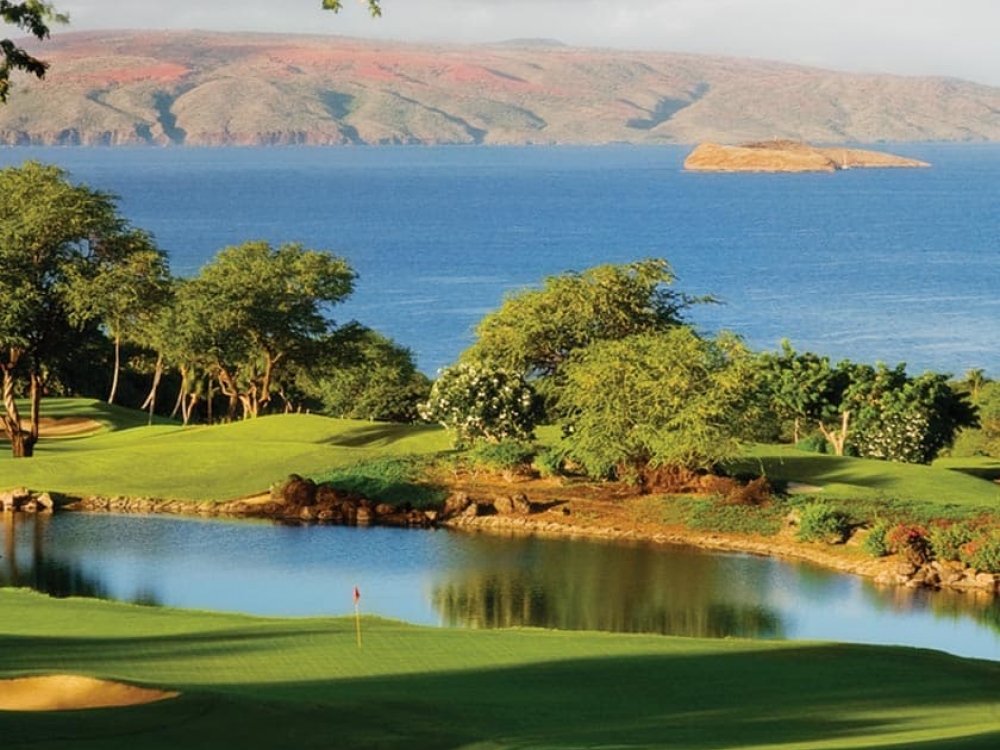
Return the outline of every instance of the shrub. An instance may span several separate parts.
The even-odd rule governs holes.
[[[772,499],[772,487],[767,477],[757,477],[745,482],[737,480],[725,495],[726,501],[733,505],[758,506],[765,504]]]
[[[468,454],[469,460],[476,465],[482,466],[490,470],[507,472],[524,471],[530,466],[535,456],[535,448],[529,443],[517,440],[502,440],[496,443],[481,441],[476,443]]]
[[[960,550],[959,558],[964,564],[983,572],[1000,573],[1000,530],[994,528],[984,531],[973,539],[962,546]]]
[[[843,543],[848,535],[850,528],[848,516],[831,504],[823,502],[813,502],[800,510],[800,523],[797,537],[803,541],[821,541],[831,544]]]
[[[340,468],[314,478],[317,483],[327,484],[341,491],[359,495],[375,502],[384,502],[396,505],[407,503],[416,508],[423,509],[438,507],[447,495],[447,491],[423,481],[427,465],[426,460],[419,457],[394,457],[363,462]]]
[[[960,560],[961,548],[973,540],[974,530],[968,523],[956,522],[954,523],[936,523],[930,526],[928,537],[931,549],[934,558],[942,561],[953,560]]]
[[[530,385],[518,374],[471,364],[459,364],[442,371],[432,388],[429,400],[420,406],[420,415],[425,420],[442,424],[446,429],[454,430],[456,446],[460,447],[482,440],[497,442],[508,439],[523,440],[531,439],[540,411],[540,403]]]
[[[734,505],[709,499],[702,499],[691,502],[688,526],[694,529],[711,532],[773,536],[781,530],[782,524],[781,510],[774,506],[746,506]]]
[[[886,543],[891,552],[899,554],[910,563],[917,565],[922,565],[928,562],[932,557],[932,551],[928,536],[928,532],[924,526],[915,524],[897,524],[886,533]]]
[[[885,520],[879,519],[874,524],[865,538],[862,547],[864,552],[874,557],[884,557],[892,553],[887,542],[886,537],[891,525]]]
[[[565,449],[560,447],[551,446],[542,449],[535,455],[533,463],[534,467],[542,477],[561,476],[565,471],[568,453]]]
[[[829,449],[829,443],[822,434],[817,432],[801,439],[795,444],[795,448],[802,451],[825,454]]]

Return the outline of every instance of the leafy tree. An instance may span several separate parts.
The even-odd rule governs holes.
[[[708,469],[734,455],[742,429],[742,408],[755,390],[755,371],[750,354],[736,337],[725,335],[715,340],[702,339],[688,326],[677,326],[668,330],[639,333],[617,340],[598,341],[577,352],[566,366],[565,413],[563,425],[571,455],[592,475],[621,477],[643,482],[658,468]]]
[[[165,290],[162,304],[145,310],[135,321],[135,339],[142,342],[145,350],[151,355],[152,363],[144,366],[152,375],[150,389],[141,407],[149,410],[151,420],[155,412],[159,389],[164,376],[168,372],[177,372],[179,388],[171,416],[180,415],[184,424],[188,424],[196,407],[206,396],[208,376],[207,371],[209,357],[203,350],[205,338],[203,320],[212,311],[199,306],[204,300],[183,291],[191,280],[173,278]]]
[[[340,11],[343,5],[342,0],[322,0],[322,9],[331,10],[336,13]],[[373,17],[381,16],[380,0],[362,0],[366,2],[370,12]]]
[[[48,367],[65,356],[73,328],[70,321],[74,300],[93,292],[88,285],[94,274],[89,270],[115,262],[115,251],[133,231],[119,215],[111,195],[71,184],[62,169],[27,161],[23,166],[0,169],[0,355],[0,373],[3,379],[4,414],[0,419],[11,440],[14,456],[31,456],[38,437],[38,409]],[[24,430],[15,398],[18,379],[26,383],[31,405],[28,430]],[[76,323],[84,323],[92,316],[80,310]]]
[[[855,428],[850,443],[854,452],[865,457],[913,463],[930,463],[944,447],[951,445],[960,428],[978,425],[976,410],[963,394],[956,392],[949,384],[947,375],[927,372],[917,377],[907,376],[903,363],[892,369],[880,363],[876,367],[854,366],[850,385],[844,395],[845,406],[855,413]]]
[[[326,251],[307,250],[298,244],[286,244],[276,249],[260,241],[223,249],[197,276],[178,288],[177,297],[177,357],[203,369],[218,384],[222,394],[229,399],[229,416],[234,417],[239,406],[244,417],[255,417],[270,404],[277,380],[286,366],[302,360],[313,344],[331,331],[334,324],[326,310],[352,293],[355,274],[344,260]]]
[[[9,2],[9,0],[0,0],[0,21],[11,24],[42,41],[49,37],[51,23],[68,23],[68,17],[64,14],[57,13],[51,3],[34,0],[23,2]],[[0,102],[6,102],[9,92],[10,76],[13,71],[18,70],[43,78],[48,68],[47,63],[34,57],[9,39],[0,39],[0,52],[2,56],[0,63]]]
[[[973,398],[973,404],[977,410],[980,423],[978,429],[971,428],[963,431],[956,446],[956,452],[961,444],[962,455],[979,455],[1000,456],[1000,381],[986,380]]]
[[[763,354],[757,361],[772,408],[782,418],[794,420],[796,441],[801,423],[809,424],[819,430],[837,455],[848,454],[899,461],[925,463],[931,461],[941,449],[952,443],[959,429],[976,423],[975,412],[964,395],[951,388],[946,375],[927,373],[916,378],[908,376],[902,363],[891,369],[880,363],[874,366],[843,361],[832,367],[827,358],[811,353],[798,353],[785,341],[780,352]]]
[[[442,371],[432,387],[429,400],[421,408],[421,416],[428,421],[438,422],[455,433],[457,446],[461,447],[479,441],[498,443],[505,440],[531,440],[539,414],[537,398],[533,389],[521,375],[501,369],[467,363],[461,363]]]
[[[335,331],[318,343],[309,364],[295,376],[295,384],[306,396],[318,401],[324,413],[346,418],[401,422],[411,422],[418,418],[418,405],[428,399],[431,381],[417,370],[411,351],[372,329],[352,322]]]
[[[79,322],[96,319],[101,322],[112,340],[114,351],[113,375],[107,403],[114,403],[121,371],[121,349],[123,340],[145,340],[137,336],[142,329],[141,321],[166,302],[170,283],[166,254],[157,248],[148,234],[140,230],[131,230],[123,233],[112,242],[103,243],[100,252],[89,265],[71,267],[67,275],[67,298],[70,305],[72,321]]]
[[[463,361],[480,362],[512,372],[519,372],[534,381],[551,406],[561,391],[561,370],[572,354],[598,341],[617,340],[638,333],[665,330],[681,324],[684,311],[693,304],[710,298],[694,298],[671,289],[675,276],[666,260],[647,259],[624,265],[603,265],[580,272],[570,272],[546,278],[541,289],[529,289],[510,296],[498,310],[487,315],[477,327],[477,340],[463,355]]]
[[[810,352],[796,353],[787,339],[783,340],[778,353],[763,352],[758,361],[763,388],[774,412],[779,420],[792,423],[793,442],[799,443],[804,425],[809,425],[810,431],[818,427],[836,449],[843,450],[843,443],[837,430],[837,421],[843,426],[843,418],[839,407],[843,390],[846,385],[843,374],[831,366],[829,359]]]

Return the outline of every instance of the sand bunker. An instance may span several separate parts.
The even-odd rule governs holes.
[[[83,417],[70,417],[56,418],[42,417],[39,421],[39,434],[41,438],[64,437],[74,437],[91,434],[100,431],[103,426],[95,420]],[[0,428],[0,440],[9,440],[7,433]],[[26,430],[30,428],[30,422],[22,418],[22,427]]]
[[[73,675],[52,675],[51,676],[20,678],[0,681],[0,710],[19,711],[47,711],[70,710],[137,705],[176,697],[180,694]]]
[[[55,437],[76,436],[93,433],[102,429],[102,424],[92,419],[81,417],[72,417],[52,418],[42,417],[39,421],[39,432],[41,437]]]

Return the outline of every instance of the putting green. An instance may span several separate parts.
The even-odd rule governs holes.
[[[353,618],[286,620],[141,607],[88,600],[54,600],[23,591],[1,590],[0,679],[63,672],[178,691],[178,698],[129,707],[57,712],[4,712],[0,717],[4,748],[111,748],[226,747],[518,749],[535,748],[817,748],[994,748],[1000,745],[1000,665],[921,650],[810,643],[694,639],[531,630],[481,631],[430,628],[362,617],[363,647],[357,647]]]

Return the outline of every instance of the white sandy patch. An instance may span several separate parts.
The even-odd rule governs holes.
[[[86,677],[70,675],[52,675],[48,676],[0,680],[0,710],[17,711],[53,711],[136,705],[177,697],[180,693],[163,691]]]

